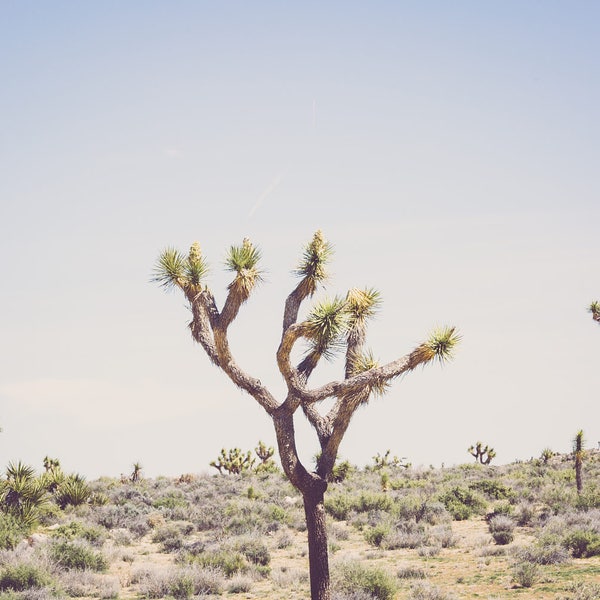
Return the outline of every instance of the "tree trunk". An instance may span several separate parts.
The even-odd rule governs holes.
[[[330,600],[330,582],[328,558],[328,547],[324,501],[324,490],[318,489],[313,489],[306,492],[303,496],[308,536],[309,562],[311,594],[311,600]]]

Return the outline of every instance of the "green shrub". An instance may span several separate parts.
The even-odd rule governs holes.
[[[515,523],[511,518],[501,515],[499,515],[492,518],[489,522],[489,530],[496,544],[501,545],[505,545],[511,543],[514,538]]]
[[[347,520],[352,508],[352,502],[349,496],[344,494],[332,494],[331,496],[327,497],[324,502],[325,509],[327,513],[337,520]]]
[[[230,577],[237,573],[245,573],[248,569],[248,564],[243,554],[240,552],[222,549],[224,550],[208,551],[196,555],[192,560],[203,567],[208,568],[217,569],[221,571],[225,576]]]
[[[23,539],[27,532],[18,519],[12,515],[0,512],[0,550],[10,550],[15,548],[19,542]]]
[[[21,564],[5,566],[0,572],[0,591],[6,591],[10,590],[17,591],[21,591],[33,588],[42,588],[49,584],[51,580],[47,572],[34,565],[22,563]]]
[[[256,565],[265,566],[269,565],[271,558],[268,548],[262,540],[250,538],[242,540],[235,545],[236,549],[240,552],[252,563]]]
[[[108,568],[108,562],[104,555],[82,544],[74,542],[65,541],[53,544],[50,550],[50,555],[56,564],[66,569],[87,570],[98,572],[105,572]]]
[[[448,511],[452,516],[454,520],[467,520],[474,514],[479,513],[485,508],[486,504],[484,500],[477,494],[470,489],[460,486],[454,486],[439,496],[439,501],[442,502]]]
[[[397,591],[397,583],[394,577],[390,576],[386,571],[376,568],[369,568],[355,562],[343,564],[340,568],[337,574],[337,583],[336,587],[343,592],[350,594],[356,592],[365,592],[377,600],[391,600],[395,595]]]
[[[539,578],[540,574],[539,567],[536,563],[526,562],[513,565],[512,570],[512,575],[513,581],[524,588],[529,588],[533,586]]]
[[[377,547],[381,547],[383,541],[386,536],[390,534],[390,529],[389,525],[385,524],[380,524],[366,530],[364,534],[365,539],[368,543]]]
[[[515,498],[515,491],[510,487],[495,479],[483,479],[469,484],[469,489],[484,493],[488,498],[498,500],[509,500]]]
[[[563,541],[563,545],[570,551],[572,556],[576,558],[583,558],[600,555],[600,535],[592,531],[576,530],[567,535]]]
[[[83,539],[95,546],[101,546],[104,542],[107,536],[106,532],[103,528],[85,525],[76,521],[71,522],[60,526],[52,532],[52,537],[62,538],[70,541],[79,538]]]

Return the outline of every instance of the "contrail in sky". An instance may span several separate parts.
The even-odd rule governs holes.
[[[285,176],[289,168],[287,168],[276,176],[267,187],[261,194],[251,209],[247,217],[251,219],[254,214],[262,205],[267,197],[278,187]]]

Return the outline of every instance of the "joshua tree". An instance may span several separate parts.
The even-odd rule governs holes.
[[[140,481],[142,478],[142,470],[143,468],[140,462],[136,462],[134,463],[133,464],[133,468],[132,472],[130,476],[130,480],[132,483],[136,483]]]
[[[470,446],[467,451],[473,456],[475,457],[475,462],[479,462],[485,465],[489,465],[496,454],[495,450],[487,445],[484,448],[482,442],[478,441],[474,446]]]
[[[574,464],[576,477],[576,485],[578,494],[580,494],[583,488],[582,468],[585,451],[584,448],[584,437],[583,430],[579,430],[576,434],[573,443]]]
[[[223,448],[217,460],[210,462],[210,466],[214,467],[222,474],[224,469],[228,474],[239,474],[252,469],[255,461],[250,450],[244,454],[239,448],[236,448],[227,450]]]
[[[594,300],[588,308],[588,312],[592,313],[592,317],[596,322],[600,323],[600,302]]]
[[[278,401],[259,379],[251,376],[237,364],[229,345],[228,330],[242,306],[262,278],[259,267],[260,251],[247,239],[229,250],[225,266],[234,274],[224,303],[220,311],[212,293],[205,283],[208,267],[198,243],[193,243],[187,256],[172,248],[165,250],[158,259],[154,280],[167,288],[180,288],[189,303],[192,315],[190,328],[193,339],[202,346],[212,363],[224,371],[234,384],[251,395],[273,420],[281,463],[286,476],[303,496],[308,538],[311,596],[313,600],[330,599],[328,557],[324,497],[342,439],[356,410],[374,393],[383,393],[391,380],[435,359],[443,361],[449,358],[459,338],[453,326],[437,330],[427,340],[403,357],[381,366],[365,348],[367,323],[380,303],[379,293],[372,289],[351,289],[345,296],[326,299],[315,305],[305,319],[298,322],[299,309],[304,300],[311,297],[327,276],[326,265],[332,254],[332,247],[318,230],[305,250],[295,274],[301,280],[285,300],[281,340],[276,353],[277,364],[287,386],[286,397]],[[294,414],[301,409],[316,433],[321,449],[315,470],[310,472],[301,462],[296,447]],[[343,379],[314,388],[308,387],[309,378],[322,358],[331,359],[337,349],[345,354]],[[291,354],[294,347],[301,340],[309,346],[299,365],[292,364]],[[322,403],[329,398],[334,401],[326,413]]]

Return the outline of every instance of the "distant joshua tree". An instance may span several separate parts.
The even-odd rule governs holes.
[[[260,251],[246,238],[241,245],[230,247],[225,267],[234,273],[224,305],[219,310],[212,292],[205,283],[208,267],[198,243],[194,243],[186,256],[175,249],[166,249],[158,259],[154,279],[164,287],[180,289],[188,301],[192,316],[190,328],[193,339],[202,346],[212,363],[222,370],[236,385],[253,397],[273,421],[282,467],[287,477],[303,497],[307,527],[311,594],[312,600],[330,600],[330,584],[324,495],[331,477],[340,444],[356,411],[374,393],[383,393],[391,380],[433,360],[446,361],[459,339],[453,326],[438,330],[406,356],[381,366],[365,348],[367,322],[374,314],[380,302],[379,293],[372,289],[351,289],[345,296],[326,299],[317,304],[303,321],[297,322],[301,304],[312,296],[327,276],[326,265],[334,250],[318,230],[308,245],[295,273],[301,280],[286,299],[283,313],[281,341],[276,353],[277,365],[287,387],[286,397],[281,402],[256,378],[251,376],[238,365],[230,349],[228,330],[254,289],[263,280],[259,267]],[[300,408],[315,431],[321,447],[315,471],[310,471],[301,462],[296,446],[294,417]],[[337,350],[345,352],[343,379],[314,388],[308,387],[308,381],[321,359],[331,359]],[[298,365],[292,364],[292,352],[297,343],[306,342],[308,349]],[[334,401],[326,412],[322,406],[326,398]]]
[[[485,465],[489,465],[496,454],[495,450],[487,445],[484,448],[482,442],[478,441],[474,446],[470,446],[467,451],[473,456],[475,457],[475,462],[479,462]]]
[[[594,300],[588,308],[588,312],[592,313],[592,317],[596,322],[600,323],[600,302]]]
[[[585,444],[583,430],[579,430],[576,434],[573,443],[574,464],[576,477],[576,485],[578,494],[582,493],[583,485],[583,480],[582,471],[583,461],[585,454],[585,450],[584,448]]]

